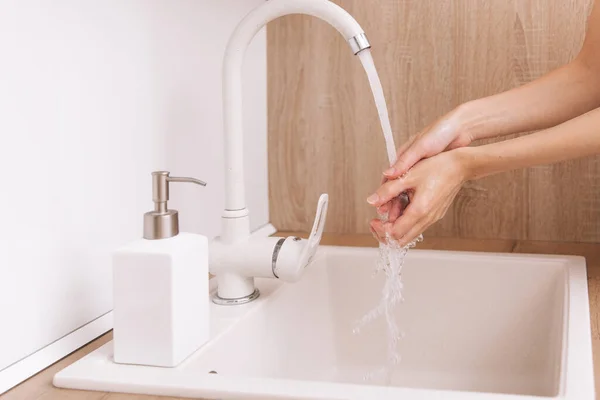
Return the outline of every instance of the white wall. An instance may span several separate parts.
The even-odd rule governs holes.
[[[174,187],[170,206],[180,210],[181,229],[213,236],[218,233],[223,200],[223,169],[221,103],[221,62],[225,44],[236,23],[248,10],[264,0],[3,0],[0,4],[0,166],[2,173],[0,195],[0,370],[109,311],[112,305],[110,252],[119,245],[141,236],[142,214],[151,208],[150,171],[167,168],[174,175],[192,175],[208,182],[208,187]],[[268,223],[266,148],[266,74],[264,31],[254,42],[246,60],[246,172],[252,227]]]

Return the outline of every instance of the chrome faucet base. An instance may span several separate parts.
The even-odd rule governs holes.
[[[260,291],[257,289],[255,289],[254,292],[246,296],[240,298],[230,299],[221,298],[217,293],[213,294],[211,298],[214,303],[218,305],[237,305],[246,304],[256,299],[260,296]]]

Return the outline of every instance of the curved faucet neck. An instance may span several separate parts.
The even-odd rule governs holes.
[[[279,17],[291,14],[307,14],[321,19],[328,23],[341,33],[348,42],[355,54],[366,48],[370,47],[362,29],[355,19],[342,8],[328,0],[269,0],[249,13],[237,26],[228,43],[225,54],[223,68],[223,105],[224,127],[225,163],[225,209],[223,217],[228,220],[240,218],[247,218],[248,213],[246,209],[244,180],[243,159],[242,66],[246,49],[256,34],[269,22]],[[224,235],[226,240],[249,235],[244,224],[234,229],[229,222],[224,224]]]

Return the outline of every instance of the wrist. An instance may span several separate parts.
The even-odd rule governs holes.
[[[470,143],[477,140],[492,136],[489,127],[492,116],[488,114],[490,108],[487,104],[488,98],[482,98],[464,103],[457,107],[456,112],[456,116],[461,134],[468,138]]]
[[[457,160],[461,173],[464,182],[479,179],[481,176],[478,166],[477,147],[462,147],[452,151],[455,153]]]

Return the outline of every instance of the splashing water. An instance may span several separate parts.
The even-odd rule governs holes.
[[[404,259],[408,250],[424,239],[421,235],[406,246],[401,248],[396,240],[391,239],[388,234],[387,243],[379,245],[379,257],[376,267],[375,274],[383,272],[385,276],[385,281],[380,302],[358,322],[353,332],[357,335],[363,326],[381,316],[385,316],[388,332],[388,358],[383,367],[371,372],[364,377],[365,381],[381,377],[388,386],[391,382],[392,367],[400,361],[398,349],[398,342],[403,335],[399,328],[393,313],[394,307],[399,303],[403,301],[402,292],[403,285],[401,275]],[[383,90],[370,50],[366,49],[358,54],[369,81],[378,113],[385,141],[388,158],[390,165],[396,162],[396,149]],[[387,222],[387,215],[382,214],[378,216],[383,222]]]

